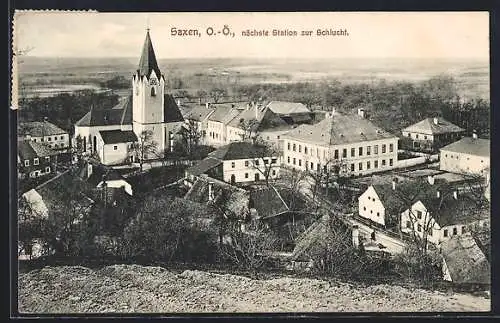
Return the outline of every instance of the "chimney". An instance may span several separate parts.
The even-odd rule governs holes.
[[[441,195],[439,190],[437,190],[436,193],[436,197],[439,198],[440,198]]]
[[[453,197],[456,201],[458,198],[458,192],[459,191],[455,190],[453,192]]]
[[[393,178],[392,183],[392,189],[395,190],[396,188],[396,184],[398,180],[397,178]]]
[[[472,138],[475,139],[477,139],[478,138],[476,130],[473,130]]]
[[[437,125],[439,124],[438,119],[439,118],[435,117],[433,118],[433,122],[436,126]]]
[[[359,108],[358,111],[358,115],[363,118],[365,117],[365,110],[363,108]]]
[[[214,200],[213,191],[213,184],[212,182],[208,182],[208,201],[212,201]]]
[[[429,175],[428,178],[428,182],[430,185],[434,185],[435,179],[433,175]]]
[[[181,106],[181,101],[179,97],[177,100],[177,106],[181,107],[179,106]]]
[[[206,107],[207,109],[210,108],[210,102],[206,102]]]
[[[173,134],[170,130],[169,133],[169,148],[170,152],[173,152],[174,146]]]
[[[93,169],[93,167],[91,163],[88,163],[87,166],[87,178],[88,178],[92,175]]]
[[[353,225],[352,230],[352,242],[355,249],[359,248],[359,229],[358,225]]]

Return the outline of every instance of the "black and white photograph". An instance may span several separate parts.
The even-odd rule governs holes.
[[[89,314],[142,316],[150,314],[205,313],[486,313],[491,311],[490,134],[490,20],[489,11],[391,12],[134,12],[18,11],[14,13],[12,43],[12,104],[17,116],[17,161],[11,168],[17,175],[16,210],[17,244],[17,309],[19,314],[65,316]]]

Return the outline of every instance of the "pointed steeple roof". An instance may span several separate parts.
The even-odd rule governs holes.
[[[161,73],[156,59],[152,43],[149,32],[148,28],[147,31],[138,68],[138,71],[141,76],[149,76],[152,70],[154,70],[157,76],[160,77]]]

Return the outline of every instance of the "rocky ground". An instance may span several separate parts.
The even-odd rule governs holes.
[[[348,283],[323,281],[314,279],[285,277],[263,280],[255,280],[241,276],[189,270],[178,273],[158,267],[147,267],[132,265],[114,265],[95,270],[77,266],[48,267],[19,274],[19,312],[24,313],[97,313],[116,312],[125,313],[138,312],[161,313],[186,312],[366,312],[406,312],[421,311],[425,312],[486,311],[490,311],[490,299],[464,294],[453,294],[387,285],[376,285],[360,288]]]

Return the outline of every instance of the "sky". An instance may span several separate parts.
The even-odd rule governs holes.
[[[147,28],[149,27],[157,59],[186,58],[356,58],[434,58],[457,59],[489,59],[489,12],[367,12],[219,13],[148,13],[16,12],[14,22],[14,50],[28,50],[28,56],[54,57],[139,57]],[[296,30],[299,36],[272,37],[242,36],[242,30],[254,30]],[[202,36],[171,36],[171,28],[182,29],[197,29]],[[347,30],[349,36],[316,36],[317,29]],[[222,31],[226,24],[235,37],[229,37],[219,34],[208,36],[205,31],[211,26],[215,31]],[[313,31],[313,36],[300,36],[303,30]]]

